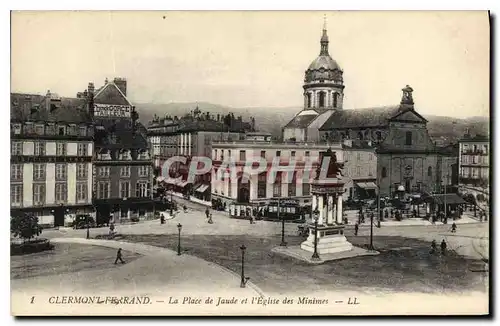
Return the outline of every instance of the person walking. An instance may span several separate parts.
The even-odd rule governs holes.
[[[354,230],[355,232],[355,236],[359,235],[358,234],[359,228],[358,222],[357,224],[356,222]]]
[[[441,243],[441,251],[442,255],[445,255],[446,253],[447,245],[444,239],[443,239]]]
[[[206,208],[205,213],[207,220],[209,217],[210,213],[208,208]]]
[[[212,215],[213,214],[209,213],[208,218],[208,222],[209,224],[213,224]]]
[[[116,258],[114,264],[117,264],[118,260],[119,261],[123,264],[125,264],[125,262],[122,258],[122,248],[119,248],[117,252]]]
[[[435,239],[434,239],[431,244],[431,249],[430,253],[432,254],[436,253],[437,249],[437,244]]]
[[[451,232],[454,233],[456,233],[456,229],[457,229],[456,223],[453,223],[451,228]]]

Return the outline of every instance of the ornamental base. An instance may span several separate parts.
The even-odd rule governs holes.
[[[319,255],[324,254],[328,254],[349,251],[353,249],[353,245],[348,241],[344,235],[344,225],[322,225],[317,227],[317,251]],[[309,224],[309,235],[307,239],[301,245],[301,249],[313,253],[314,251],[315,234],[315,229],[314,224]]]

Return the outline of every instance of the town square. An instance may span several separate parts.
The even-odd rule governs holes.
[[[407,12],[368,15],[361,21],[357,13],[341,12],[209,12],[142,12],[46,13],[33,20],[34,12],[13,12],[13,85],[10,96],[10,193],[11,293],[13,314],[178,315],[323,315],[488,314],[490,286],[490,226],[492,222],[490,190],[490,124],[488,94],[480,91],[464,92],[471,85],[454,74],[459,69],[471,75],[477,88],[488,88],[488,12],[442,13],[449,24],[443,27],[433,12],[421,15]],[[22,71],[31,64],[20,44],[32,40],[35,48],[41,47],[42,26],[54,26],[50,18],[73,22],[66,35],[77,35],[77,27],[106,21],[106,42],[99,30],[91,30],[81,40],[61,47],[67,52],[89,43],[102,48],[103,57],[88,54],[91,62],[103,72],[75,71],[67,84],[54,77],[26,78]],[[368,31],[381,26],[375,37],[393,47],[402,42],[412,50],[404,60],[396,61],[390,52],[369,58],[378,63],[371,65],[357,53],[367,53]],[[337,28],[341,22],[354,30],[364,30],[360,43]],[[445,42],[450,25],[462,31],[463,43]],[[441,56],[418,56],[415,49],[440,45]],[[276,21],[284,30],[263,29]],[[68,64],[47,58],[54,66]],[[467,34],[473,26],[482,33]],[[58,30],[54,41],[66,34]],[[435,72],[435,79],[424,76]],[[380,52],[388,49],[376,44]]]

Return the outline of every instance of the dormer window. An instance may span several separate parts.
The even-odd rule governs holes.
[[[29,122],[27,123],[26,124],[24,130],[25,134],[33,134],[33,123]]]
[[[77,134],[77,130],[76,125],[73,124],[68,127],[68,132],[67,130],[68,135],[75,135]]]
[[[142,160],[148,159],[148,152],[144,150],[142,151],[140,151],[139,155],[139,159],[144,159]]]
[[[87,127],[85,126],[80,126],[79,131],[79,135],[82,136],[87,136]]]
[[[122,160],[129,160],[130,158],[130,151],[128,150],[122,150],[121,152],[120,150],[119,159]]]
[[[44,135],[44,125],[42,124],[38,124],[36,125],[35,126],[35,133],[38,135]]]
[[[12,131],[15,135],[17,135],[21,134],[21,124],[17,123],[11,125]]]
[[[58,135],[61,136],[62,136],[66,135],[66,126],[58,126]]]

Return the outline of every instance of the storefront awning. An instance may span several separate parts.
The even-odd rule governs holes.
[[[176,184],[176,185],[182,188],[183,187],[184,187],[188,184],[192,182],[184,181],[182,181]]]
[[[360,182],[355,184],[361,188],[366,189],[368,190],[369,189],[377,189],[377,185],[373,182],[369,182],[365,183],[364,182]]]
[[[454,193],[452,194],[441,194],[433,195],[429,198],[432,200],[437,204],[441,205],[446,203],[448,205],[453,205],[464,204],[466,203],[463,198]]]
[[[196,192],[202,193],[206,191],[209,187],[209,185],[204,184],[202,185],[196,189]]]

